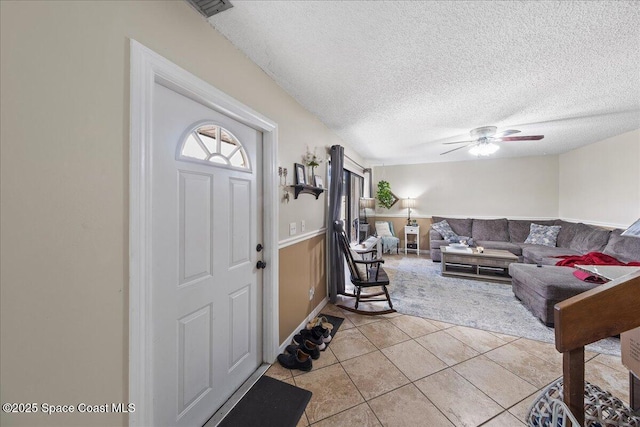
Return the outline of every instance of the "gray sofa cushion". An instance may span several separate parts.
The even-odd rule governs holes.
[[[530,232],[530,224],[534,223],[542,225],[556,225],[554,220],[508,220],[508,228],[510,240],[513,243],[523,243],[528,236]]]
[[[640,238],[620,235],[624,231],[620,229],[614,229],[611,233],[607,244],[602,252],[626,263],[633,261],[640,262]]]
[[[496,241],[492,241],[486,240],[481,241],[475,240],[476,246],[480,246],[486,249],[506,250],[518,256],[522,255],[522,250],[521,245],[509,242]]]
[[[433,216],[432,219],[433,223],[440,222],[446,220],[449,224],[452,229],[457,235],[462,236],[472,236],[472,219],[447,218],[443,217]]]
[[[550,325],[554,323],[553,308],[556,303],[591,289],[599,285],[580,281],[573,274],[574,269],[568,267],[546,266],[539,267],[529,264],[512,263],[509,267],[509,273],[512,277],[512,289],[516,297],[531,310],[533,314],[546,324]]]
[[[441,246],[447,246],[451,243],[449,241],[445,240],[431,240],[430,243],[430,249],[440,249]]]
[[[512,263],[509,267],[509,273],[513,279],[530,288],[542,297],[558,301],[561,301],[598,286],[597,284],[585,282],[577,278],[573,274],[574,268],[569,267],[547,266],[537,267],[537,265]]]
[[[573,223],[562,220],[556,220],[553,225],[560,225],[561,227],[560,231],[557,238],[556,246],[561,247],[569,248],[572,241],[576,234],[578,230],[578,223]]]
[[[489,220],[481,219],[473,219],[472,232],[471,236],[477,241],[481,240],[486,241],[501,241],[508,242],[509,240],[508,220],[505,218],[500,219],[493,219]]]
[[[441,260],[441,252],[440,247],[449,245],[449,242],[445,240],[430,240],[430,256],[433,262],[440,262]],[[435,231],[432,232],[436,233]]]
[[[522,251],[524,262],[532,264],[539,264],[543,263],[543,259],[563,255],[580,255],[583,253],[567,248],[551,247],[539,245],[522,244]],[[557,259],[558,262],[561,259]]]
[[[588,225],[581,223],[577,223],[577,231],[569,246],[569,248],[574,250],[582,254],[585,254],[594,251],[602,251],[605,247],[609,239],[610,231],[602,228]]]
[[[558,263],[557,262],[561,260],[561,258],[557,258],[557,257],[552,256],[550,257],[543,257],[537,264],[545,265],[554,266]]]

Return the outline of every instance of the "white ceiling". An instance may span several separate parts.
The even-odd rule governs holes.
[[[443,156],[439,154],[454,147],[441,143],[468,139],[470,129],[491,124],[501,129],[520,129],[520,135],[545,134],[541,141],[505,142],[493,157],[511,157],[561,153],[610,137],[640,128],[640,2],[606,1],[563,2],[471,1],[232,1],[234,7],[209,19],[215,27],[290,94],[372,164],[401,164],[475,159],[465,149]]]

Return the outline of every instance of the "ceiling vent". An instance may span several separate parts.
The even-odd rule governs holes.
[[[230,0],[187,0],[197,11],[207,18],[233,7]]]

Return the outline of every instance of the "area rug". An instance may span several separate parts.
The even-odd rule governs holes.
[[[385,262],[385,268],[391,279],[390,293],[395,308],[402,313],[469,327],[553,343],[554,339],[554,329],[544,325],[528,311],[513,294],[510,284],[494,283],[450,277],[442,277],[440,273],[440,264],[424,258],[406,257]],[[587,346],[587,350],[613,355],[620,355],[620,343],[618,338],[608,338]]]
[[[292,385],[267,376],[262,376],[223,420],[218,426],[223,427],[254,426],[277,427],[296,427],[312,395],[310,391]]]

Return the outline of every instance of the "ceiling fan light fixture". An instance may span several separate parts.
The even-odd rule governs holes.
[[[500,147],[494,143],[482,143],[472,147],[469,151],[470,154],[477,156],[488,156],[493,154],[498,151]]]

